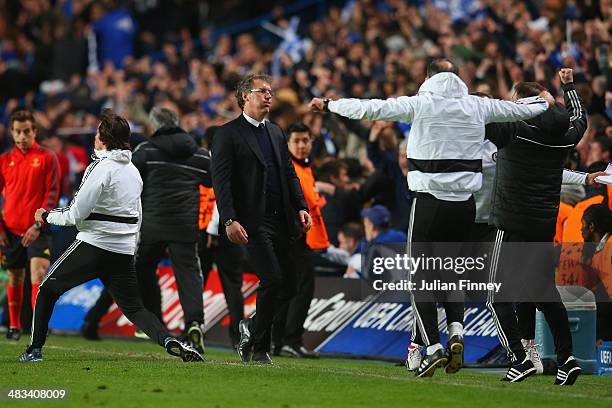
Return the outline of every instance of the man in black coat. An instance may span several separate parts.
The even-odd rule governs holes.
[[[209,152],[198,146],[193,137],[178,127],[178,118],[175,112],[168,109],[154,107],[149,115],[155,131],[149,141],[140,144],[134,151],[132,161],[140,172],[144,185],[142,195],[143,217],[139,247],[136,258],[136,268],[145,307],[162,319],[161,298],[156,272],[158,264],[168,249],[173,264],[179,297],[184,314],[185,329],[190,343],[202,353],[204,348],[202,326],[204,322],[204,313],[202,292],[203,284],[197,248],[199,233],[198,219],[200,198],[199,185],[211,187]]]
[[[278,305],[294,291],[294,269],[291,255],[292,245],[302,233],[310,228],[312,220],[288,151],[286,137],[278,126],[264,120],[269,112],[273,96],[269,78],[264,75],[250,75],[244,78],[238,85],[236,93],[237,101],[243,112],[240,116],[217,130],[212,147],[212,165],[213,185],[220,217],[220,239],[227,239],[234,244],[245,245],[251,265],[260,280],[257,296],[257,312],[255,318],[240,322],[241,339],[238,348],[238,352],[243,362],[249,362],[253,350],[252,362],[271,363],[269,356],[272,320]]]
[[[526,354],[521,339],[521,328],[528,321],[534,319],[534,305],[543,312],[553,334],[558,362],[558,370],[555,385],[572,385],[580,373],[580,368],[572,355],[572,339],[566,310],[555,285],[552,245],[557,219],[564,164],[571,150],[580,140],[587,126],[586,115],[574,86],[571,69],[561,69],[560,74],[566,105],[554,104],[543,114],[526,121],[490,124],[486,128],[486,137],[498,146],[495,180],[492,199],[492,209],[489,223],[497,228],[495,240],[493,244],[489,278],[491,282],[503,282],[502,290],[498,293],[490,292],[486,303],[496,323],[499,339],[507,352],[512,364],[503,381],[520,382],[537,371]],[[540,94],[545,89],[537,83],[520,83],[514,86],[518,97],[527,97]],[[518,304],[515,312],[511,303]],[[530,243],[523,246],[517,243]]]

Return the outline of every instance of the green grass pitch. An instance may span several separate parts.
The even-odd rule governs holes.
[[[499,382],[500,375],[464,369],[455,375],[447,375],[439,369],[432,379],[417,379],[403,368],[386,363],[327,359],[303,360],[276,358],[274,366],[242,365],[235,353],[219,349],[209,350],[206,354],[209,362],[187,364],[166,354],[163,349],[152,343],[120,340],[104,340],[100,342],[90,342],[74,337],[50,336],[43,352],[45,361],[41,363],[17,363],[16,358],[24,349],[28,340],[27,336],[18,343],[12,343],[0,338],[0,390],[0,406],[133,407],[277,407],[281,408],[302,407],[453,407],[567,407],[612,407],[612,377],[581,376],[574,387],[553,387],[554,376],[533,377],[522,383],[510,384]],[[69,393],[63,401],[43,400],[11,401],[6,395],[9,389],[65,389]]]

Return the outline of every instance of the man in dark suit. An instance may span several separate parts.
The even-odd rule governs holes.
[[[251,265],[260,280],[257,296],[257,312],[254,319],[246,319],[240,323],[241,340],[238,346],[238,352],[243,362],[249,362],[253,350],[252,362],[272,363],[269,355],[272,320],[278,306],[294,292],[295,281],[292,254],[293,243],[311,226],[312,221],[288,151],[286,137],[279,127],[264,120],[270,109],[273,96],[269,76],[250,74],[238,84],[236,92],[237,101],[243,112],[239,117],[218,129],[212,145],[212,165],[213,185],[220,217],[220,235],[234,244],[245,245]]]

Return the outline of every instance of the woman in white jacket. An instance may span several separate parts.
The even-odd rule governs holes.
[[[42,348],[45,343],[49,320],[55,303],[63,293],[87,281],[98,278],[103,282],[126,317],[167,350],[172,355],[181,357],[185,361],[205,361],[196,350],[172,337],[156,316],[144,308],[138,289],[134,263],[134,258],[141,219],[141,207],[140,198],[143,184],[139,172],[131,162],[131,154],[128,143],[130,132],[128,121],[107,109],[103,112],[95,139],[95,159],[86,169],[81,184],[69,206],[47,212],[41,208],[35,212],[36,221],[62,226],[75,225],[79,231],[75,241],[57,260],[49,269],[40,287],[33,318],[31,343],[18,360],[25,362],[42,361]]]

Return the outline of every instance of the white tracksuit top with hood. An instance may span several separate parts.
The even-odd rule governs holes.
[[[512,102],[485,98],[469,95],[467,86],[457,75],[447,72],[436,74],[423,83],[416,96],[404,96],[382,100],[341,99],[329,102],[328,107],[330,111],[352,119],[387,120],[412,123],[407,149],[409,161],[408,185],[412,191],[429,193],[442,200],[451,201],[464,201],[481,188],[482,180],[482,160],[486,123],[510,122],[532,118],[542,113],[548,108],[548,104],[540,97],[526,98],[519,104]]]
[[[86,169],[81,184],[69,206],[52,210],[47,216],[47,223],[64,226],[75,225],[79,232],[76,238],[98,248],[117,253],[135,255],[142,211],[140,198],[143,187],[143,183],[139,172],[131,162],[131,150],[116,150],[106,151],[96,151],[96,158]]]

